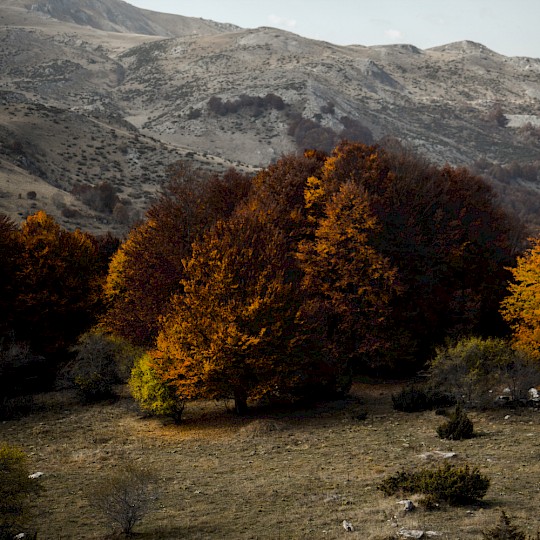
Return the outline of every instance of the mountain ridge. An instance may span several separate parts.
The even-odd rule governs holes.
[[[408,44],[371,46],[330,44],[269,27],[244,29],[231,25],[141,10],[119,0],[36,0],[33,10],[24,0],[7,0],[0,12],[0,52],[4,66],[0,79],[0,102],[5,106],[0,116],[0,210],[22,219],[37,203],[45,206],[68,227],[81,226],[120,231],[147,206],[165,181],[167,165],[180,158],[215,170],[233,165],[253,171],[278,159],[282,155],[318,145],[327,150],[341,137],[369,142],[390,137],[399,139],[435,162],[466,166],[483,159],[501,165],[539,160],[540,136],[536,123],[540,118],[540,59],[503,56],[478,43],[463,41],[423,50]],[[117,223],[114,216],[89,211],[73,193],[85,186],[95,186],[107,181],[118,189],[125,223]],[[32,186],[43,184],[43,199],[28,200],[7,181],[15,166],[21,179],[26,173]],[[63,217],[66,205],[77,209],[78,218]],[[57,191],[55,201],[65,198],[65,205],[53,203],[49,192],[52,185]],[[526,188],[536,192],[536,181]],[[133,34],[134,29],[151,33]]]

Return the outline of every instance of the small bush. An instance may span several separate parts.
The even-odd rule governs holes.
[[[165,383],[158,379],[152,366],[152,360],[150,355],[146,354],[137,359],[130,376],[129,385],[132,395],[137,402],[142,410],[152,415],[162,416],[169,416],[173,418],[175,422],[180,423],[184,406],[184,402],[179,400],[171,389]]]
[[[483,498],[487,492],[490,482],[488,478],[480,473],[477,468],[471,469],[467,466],[459,468],[447,464],[437,469],[427,469],[411,472],[401,471],[385,479],[378,487],[384,493],[389,496],[398,493],[406,495],[418,494],[426,496],[424,502],[428,504],[446,502],[452,505],[464,505],[473,503]]]
[[[131,535],[136,524],[141,521],[150,510],[157,497],[156,479],[154,475],[146,469],[139,468],[132,465],[128,465],[118,472],[109,476],[98,485],[89,497],[90,505],[103,515],[112,529],[119,529],[124,535]]]
[[[474,428],[473,423],[458,404],[454,413],[450,416],[449,420],[437,428],[437,433],[440,438],[451,440],[460,440],[474,438]]]
[[[419,412],[438,408],[447,407],[455,404],[455,400],[449,395],[430,389],[424,389],[414,386],[403,388],[398,394],[392,395],[393,409],[405,412]]]
[[[38,485],[35,480],[29,478],[29,472],[26,455],[18,448],[4,444],[0,446],[0,540],[10,540],[24,528],[28,528],[30,499],[32,495],[36,495],[38,491]]]
[[[526,535],[511,523],[510,519],[503,510],[500,517],[498,524],[492,529],[482,532],[482,538],[485,540],[527,540]]]
[[[68,367],[68,378],[76,387],[83,401],[92,402],[110,398],[114,395],[113,387],[119,380],[116,364],[117,346],[113,340],[101,332],[89,332],[82,335],[79,339],[77,345],[71,349],[76,353],[76,358]]]

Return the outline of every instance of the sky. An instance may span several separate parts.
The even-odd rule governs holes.
[[[470,40],[480,43],[501,54],[509,56],[525,56],[540,58],[540,0],[127,0],[130,4],[150,10],[231,23],[246,28],[270,26],[290,31],[306,37],[342,45],[358,44],[369,45],[408,43],[423,49],[462,40]]]

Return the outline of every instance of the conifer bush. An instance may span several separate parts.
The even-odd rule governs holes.
[[[401,471],[385,479],[378,487],[384,494],[389,496],[399,493],[406,495],[420,494],[424,496],[424,503],[428,506],[434,503],[446,502],[454,506],[471,504],[481,499],[486,495],[490,482],[489,478],[481,474],[477,468],[471,468],[467,465],[463,467],[456,467],[446,464],[436,469],[423,469],[411,472]]]
[[[437,433],[440,438],[451,440],[460,440],[474,438],[474,428],[473,423],[459,405],[456,408],[454,413],[450,416],[449,420],[437,428]]]

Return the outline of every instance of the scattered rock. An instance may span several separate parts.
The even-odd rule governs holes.
[[[342,525],[345,530],[349,532],[353,532],[354,530],[353,524],[346,520],[343,520]]]
[[[44,473],[39,471],[29,475],[28,478],[33,479],[37,479],[44,475]]]
[[[426,452],[419,455],[419,457],[420,457],[427,460],[432,459],[449,459],[457,456],[455,455],[458,455],[454,452],[434,451],[430,451],[432,452]]]
[[[424,538],[424,531],[420,530],[410,530],[402,528],[398,531],[398,535],[404,538],[419,539]]]

